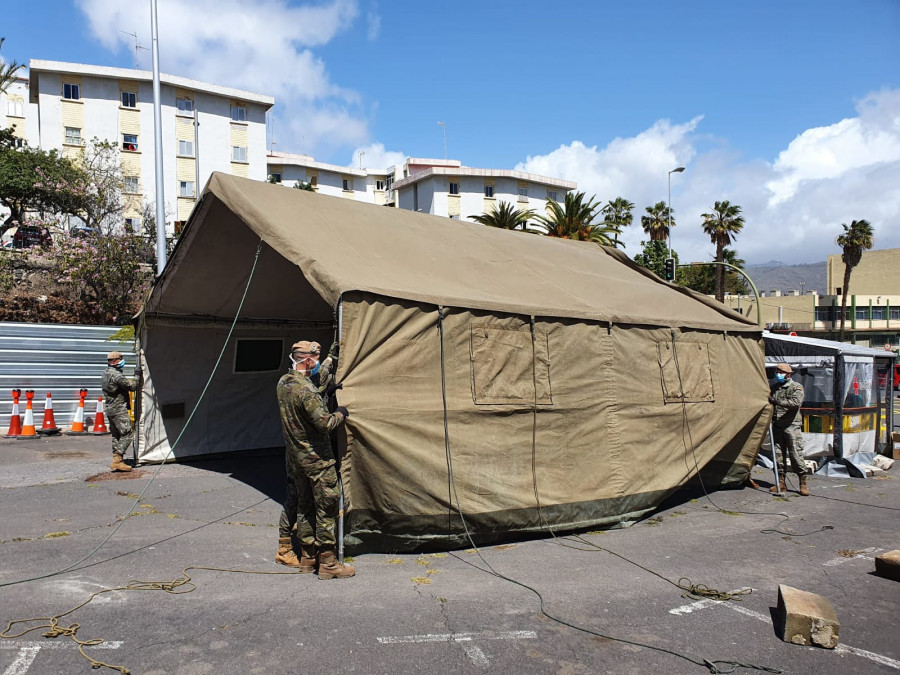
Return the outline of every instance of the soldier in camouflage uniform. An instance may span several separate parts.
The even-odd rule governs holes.
[[[133,441],[134,433],[128,410],[130,406],[129,393],[138,389],[142,376],[142,369],[136,368],[134,378],[125,377],[122,372],[125,362],[123,355],[117,351],[111,351],[107,357],[108,366],[102,378],[102,390],[105,396],[104,409],[111,428],[113,460],[110,466],[111,471],[128,472],[132,471],[132,467],[124,461],[124,456]]]
[[[318,575],[320,579],[346,578],[355,575],[355,567],[337,562],[335,533],[339,497],[337,476],[330,435],[349,415],[347,409],[339,406],[334,413],[328,413],[323,400],[309,375],[318,371],[318,345],[307,341],[299,341],[292,346],[291,355],[292,369],[279,380],[276,390],[286,449],[287,493],[279,524],[279,545],[275,561],[298,569],[302,573],[312,573],[318,561]],[[291,543],[291,531],[296,523],[301,552],[298,560]]]
[[[790,365],[781,362],[776,368],[776,385],[769,398],[769,402],[774,405],[773,432],[775,443],[781,449],[782,455],[783,472],[779,478],[781,492],[786,491],[785,476],[789,459],[794,471],[799,477],[799,495],[809,496],[807,480],[808,471],[802,457],[803,447],[800,409],[804,399],[804,390],[801,384],[790,379],[793,371]],[[778,487],[774,486],[769,490],[774,493],[778,492]]]

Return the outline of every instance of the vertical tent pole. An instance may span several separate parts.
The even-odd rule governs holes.
[[[344,561],[344,512],[345,504],[343,484],[340,470],[338,470],[339,503],[338,534],[337,538],[338,550],[338,558],[341,565]],[[338,342],[340,343],[342,335],[342,298],[338,301],[337,314],[337,332]]]
[[[772,423],[770,421],[769,429],[769,433],[775,477],[775,482],[778,496],[782,496],[780,486],[777,457]]]

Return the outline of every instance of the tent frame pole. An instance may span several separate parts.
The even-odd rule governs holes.
[[[345,503],[343,483],[340,469],[338,469],[339,502],[337,543],[338,549],[338,559],[340,564],[344,564],[344,515]],[[343,308],[342,298],[338,300],[337,313],[337,334],[339,345],[342,337],[342,320]]]

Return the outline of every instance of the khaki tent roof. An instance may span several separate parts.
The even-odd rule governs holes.
[[[546,317],[575,318],[634,324],[749,332],[760,331],[756,323],[706,297],[659,280],[655,275],[635,265],[622,252],[592,244],[495,229],[475,224],[303,191],[213,172],[181,242],[148,303],[148,311],[165,311],[166,282],[185,262],[196,228],[216,227],[219,222],[204,222],[211,212],[238,218],[269,246],[300,269],[307,280],[329,305],[334,307],[342,293],[355,290],[431,304]],[[189,252],[191,257],[210,255],[199,247]]]

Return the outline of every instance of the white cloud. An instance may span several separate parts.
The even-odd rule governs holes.
[[[873,223],[877,248],[900,247],[900,90],[889,90],[869,95],[857,105],[858,116],[826,127],[805,130],[772,162],[741,158],[720,139],[711,149],[701,149],[710,143],[699,135],[702,117],[680,125],[661,120],[635,137],[615,139],[604,148],[588,147],[577,141],[541,156],[529,156],[517,169],[578,181],[578,189],[605,201],[622,195],[635,203],[635,223],[625,234],[626,252],[634,256],[644,236],[638,221],[646,206],[667,199],[667,171],[684,164],[687,172],[672,176],[672,201],[677,224],[672,233],[673,245],[683,260],[709,260],[715,249],[700,229],[701,214],[711,210],[715,201],[726,199],[741,206],[747,223],[735,242],[739,254],[750,262],[764,262],[773,258],[788,262],[814,262],[839,251],[834,243],[843,222],[864,218]]]
[[[367,14],[367,36],[368,40],[373,41],[379,37],[381,28],[381,17],[378,11],[377,3],[373,3]]]
[[[366,146],[358,147],[353,151],[351,160],[348,166],[358,168],[360,165],[360,153],[363,153],[362,160],[362,164],[363,168],[384,169],[404,162],[407,156],[405,153],[397,151],[388,151],[382,143],[374,142]]]
[[[361,110],[359,94],[332,83],[323,60],[312,50],[326,44],[353,25],[359,14],[357,0],[332,0],[313,5],[292,6],[285,0],[259,0],[249,3],[239,0],[167,0],[159,3],[160,62],[164,71],[200,80],[270,95],[276,98],[276,112],[283,130],[301,130],[309,150],[364,142],[368,137],[368,122]],[[110,51],[134,50],[133,38],[121,30],[136,31],[141,45],[150,46],[148,3],[116,0],[77,0],[95,38]],[[288,152],[299,138],[285,138],[283,133],[278,146]],[[142,66],[147,68],[151,59],[144,53]],[[326,139],[317,134],[338,132]]]

